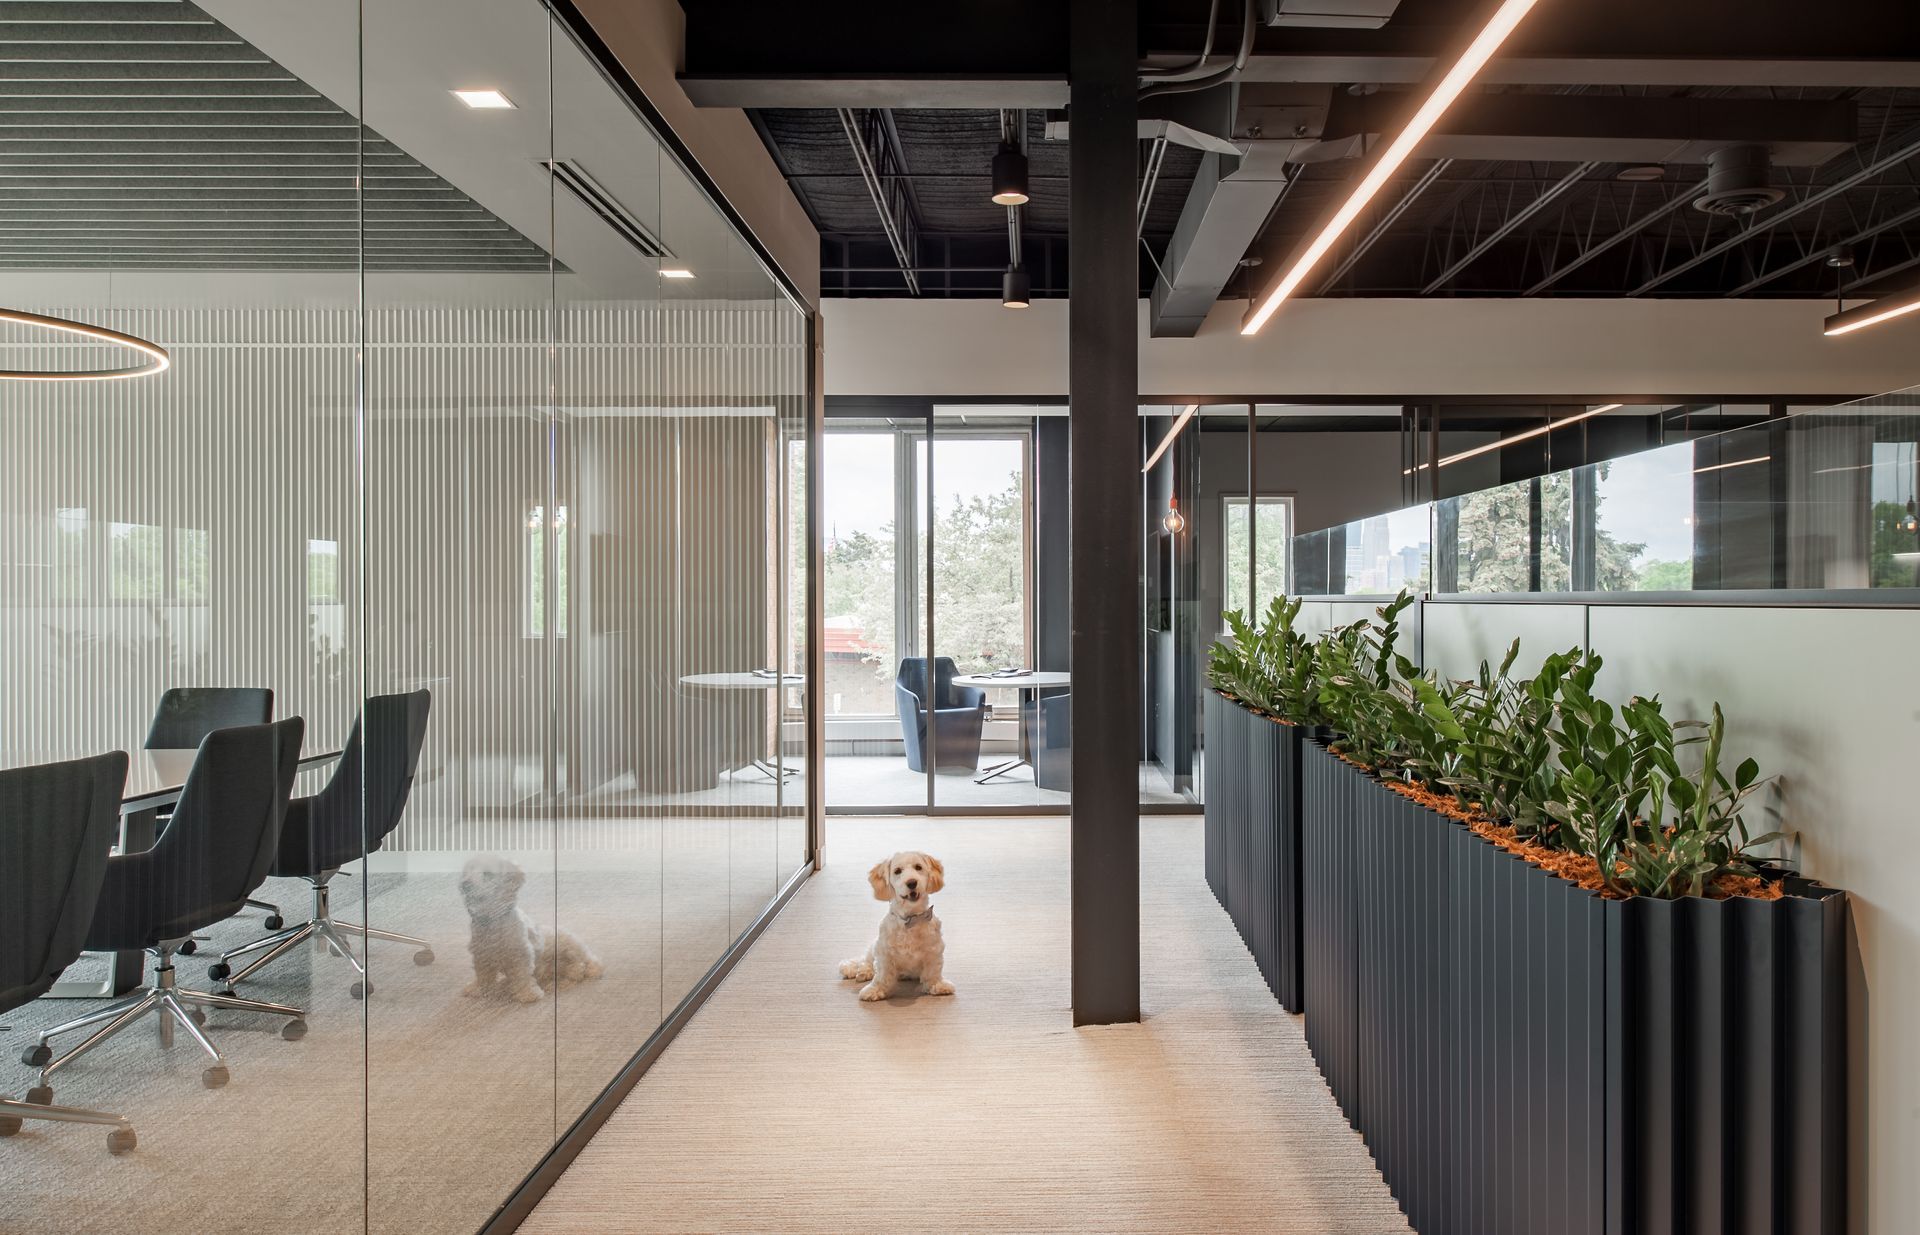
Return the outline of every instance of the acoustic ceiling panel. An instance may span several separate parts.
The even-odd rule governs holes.
[[[544,272],[550,260],[544,249],[186,0],[0,0],[0,269],[352,270],[360,266],[363,243],[367,270]],[[356,194],[356,172],[365,164],[365,202]]]

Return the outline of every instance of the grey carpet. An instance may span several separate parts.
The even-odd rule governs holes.
[[[830,820],[828,869],[807,884],[648,1074],[521,1229],[528,1235],[661,1231],[850,1231],[899,1225],[932,1231],[1170,1231],[1379,1232],[1408,1230],[1361,1141],[1340,1116],[1305,1047],[1300,1022],[1273,1003],[1237,935],[1202,883],[1200,821],[1169,817],[1142,821],[1143,1024],[1074,1030],[1068,1016],[1067,820]],[[945,859],[951,887],[935,899],[946,928],[953,999],[904,998],[862,1005],[834,965],[865,947],[884,909],[869,898],[864,871],[894,847],[921,847]]]

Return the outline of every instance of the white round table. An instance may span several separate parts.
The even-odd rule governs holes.
[[[1012,689],[1022,692],[1023,715],[1018,724],[1018,757],[991,768],[975,779],[975,783],[982,784],[1012,771],[1023,765],[1031,766],[1031,752],[1024,720],[1025,692],[1070,686],[1070,673],[1063,671],[1035,671],[1019,675],[971,674],[952,678],[953,685],[989,689]]]
[[[804,687],[806,680],[803,675],[786,673],[776,674],[770,670],[763,672],[746,671],[697,673],[680,676],[681,684],[705,689],[726,691],[763,690]],[[800,769],[783,765],[777,767],[757,757],[752,760],[752,766],[768,781],[779,782],[798,774]]]

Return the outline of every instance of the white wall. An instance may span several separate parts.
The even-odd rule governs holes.
[[[1146,304],[1141,305],[1140,393],[1170,401],[1251,396],[1566,395],[1869,394],[1920,384],[1920,320],[1828,340],[1819,330],[1828,302],[1776,300],[1308,299],[1285,307],[1258,337],[1237,334],[1244,302],[1221,302],[1196,339],[1146,339]],[[989,300],[830,299],[822,304],[828,326],[824,376],[828,395],[1065,396],[1067,302],[1043,299],[1025,311],[1006,310]]]
[[[1532,670],[1547,653],[1584,643],[1605,659],[1597,689],[1615,703],[1632,694],[1659,694],[1670,717],[1705,716],[1717,701],[1728,716],[1727,748],[1738,757],[1753,755],[1778,780],[1765,808],[1779,817],[1755,822],[1796,833],[1804,873],[1849,892],[1860,951],[1850,1025],[1850,1229],[1892,1235],[1912,1229],[1920,1191],[1920,1059],[1911,1048],[1920,1018],[1920,900],[1912,889],[1914,795],[1911,767],[1920,729],[1920,646],[1920,610],[1801,607],[1444,603],[1421,604],[1424,654],[1427,664],[1450,676],[1467,676],[1519,636],[1523,645],[1517,669]],[[1307,601],[1301,623],[1309,630],[1352,618],[1352,603]]]

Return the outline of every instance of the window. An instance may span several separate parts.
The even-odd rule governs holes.
[[[1223,611],[1245,611],[1251,616],[1263,613],[1274,597],[1285,593],[1290,582],[1289,558],[1293,521],[1293,496],[1262,494],[1257,501],[1257,524],[1253,529],[1253,544],[1249,546],[1248,498],[1242,494],[1223,497],[1223,519],[1225,551],[1223,558]],[[1249,553],[1257,554],[1253,584],[1257,592],[1249,603]]]
[[[53,595],[55,600],[82,601],[87,597],[87,565],[88,511],[84,508],[57,508],[53,523]]]
[[[205,604],[209,601],[210,579],[209,536],[206,529],[179,528],[173,530],[173,598],[181,602]]]
[[[880,716],[894,713],[893,677],[900,653],[896,635],[897,594],[895,520],[895,435],[890,432],[828,432],[823,439],[824,491],[823,507],[824,703],[828,716]]]
[[[547,589],[548,515],[544,504],[532,504],[525,522],[526,549],[524,583],[526,637],[545,638],[548,632],[546,607],[548,600]],[[555,609],[552,626],[554,638],[566,638],[568,634],[569,591],[568,564],[568,506],[556,505],[551,522],[551,542],[554,559],[553,600]]]
[[[333,605],[342,603],[339,567],[339,546],[337,541],[326,539],[309,539],[307,553],[307,588],[309,605]]]
[[[951,657],[961,674],[989,672],[1002,668],[1029,667],[1026,603],[1026,438],[943,434],[936,430],[933,452],[934,586],[935,654]],[[918,479],[925,484],[927,445],[919,442]],[[924,520],[923,496],[915,504]]]
[[[109,597],[114,600],[157,601],[164,599],[165,563],[165,530],[157,525],[114,522],[108,525],[109,538],[108,547]]]

